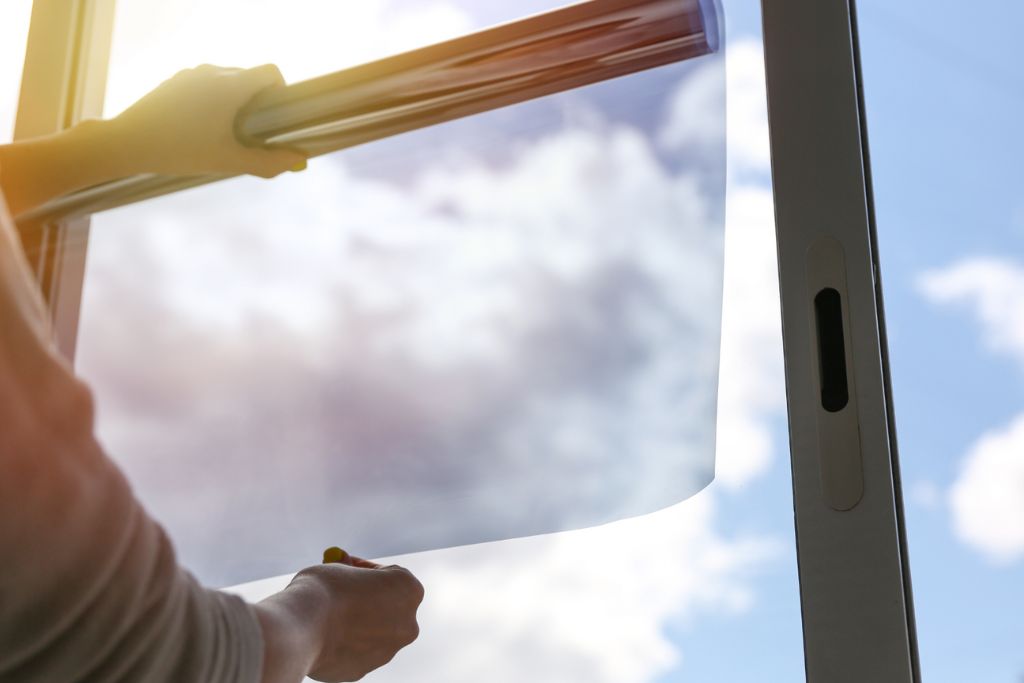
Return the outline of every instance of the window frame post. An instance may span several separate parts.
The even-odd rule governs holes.
[[[807,681],[814,683],[864,682],[913,683],[920,681],[896,442],[856,29],[854,0],[762,0],[765,56],[778,251],[794,505]],[[845,364],[850,380],[850,403],[838,411],[823,400],[820,376],[836,369],[826,363],[813,300],[826,287],[840,291],[846,330],[845,357],[826,361]]]
[[[70,127],[81,120],[102,117],[116,0],[34,0],[15,126],[14,140],[19,140],[48,135]],[[58,350],[70,361],[74,359],[90,224],[89,216],[51,222],[19,224],[20,237],[49,309]]]

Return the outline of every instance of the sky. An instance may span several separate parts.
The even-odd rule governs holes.
[[[1024,641],[1024,541],[1024,450],[1018,425],[1024,405],[1022,386],[1020,276],[1024,263],[1020,160],[1024,147],[1018,124],[1024,107],[1020,44],[1014,31],[1024,18],[1024,8],[1009,2],[975,3],[968,12],[950,2],[861,3],[864,68],[884,281],[887,293],[897,418],[908,499],[908,531],[925,680],[1015,681],[1024,676],[1024,657],[1018,644]]]
[[[1024,465],[1024,305],[1024,201],[1020,189],[1022,82],[1017,35],[1024,10],[1008,2],[977,3],[968,17],[952,2],[860,0],[861,34],[874,180],[923,675],[926,681],[1017,683],[1024,674]],[[726,195],[725,272],[715,482],[697,496],[656,514],[583,531],[405,556],[399,560],[419,574],[428,588],[420,641],[370,680],[507,680],[636,682],[802,680],[800,625],[789,480],[758,3],[728,2],[728,187]],[[345,30],[357,61],[407,46],[418,37],[437,39],[464,31],[476,21],[510,18],[508,3],[478,3],[480,16],[468,19],[450,4],[421,2],[416,15],[376,42],[365,38],[382,19],[364,2],[361,30]],[[182,44],[180,56],[153,45],[154,62],[170,71],[198,60],[278,61],[289,80],[316,75],[317,48],[294,50],[287,40],[252,46],[239,37],[242,53],[199,55],[200,40]],[[0,125],[8,126],[17,81],[8,66],[16,57],[17,36],[7,37],[26,15],[24,1],[5,4],[0,40],[5,60],[0,78]],[[279,181],[299,193],[331,182],[336,170],[315,161],[306,172]],[[324,21],[302,35],[306,45],[320,46],[340,25]],[[204,3],[211,25],[232,15],[226,3]],[[138,92],[111,89],[111,111],[127,105]],[[669,146],[686,132],[666,124],[655,143]],[[614,135],[594,153],[618,164]],[[280,584],[279,580],[245,589],[252,596]],[[682,93],[668,107],[693,107]],[[298,18],[281,32],[296,33],[303,22]],[[148,20],[165,27],[170,18],[152,15]],[[326,11],[324,4],[309,2],[310,11]]]

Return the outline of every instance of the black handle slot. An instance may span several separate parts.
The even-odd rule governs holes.
[[[844,409],[849,403],[848,381],[846,363],[845,342],[841,296],[836,289],[827,288],[820,291],[814,299],[816,320],[822,407],[828,412],[835,413]]]

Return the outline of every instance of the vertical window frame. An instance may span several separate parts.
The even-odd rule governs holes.
[[[116,0],[35,0],[33,4],[13,139],[19,140],[48,135],[68,128],[83,120],[102,117]],[[50,312],[57,348],[72,362],[76,344],[90,225],[89,215],[52,221],[28,222],[18,225],[21,240]]]
[[[919,683],[920,678],[893,408],[857,38],[854,0],[761,0],[785,355],[786,383],[806,676],[811,683],[876,681]],[[841,288],[848,344],[846,353],[851,391],[848,426],[836,435],[837,424],[822,404],[814,319],[814,299],[823,286]],[[855,489],[859,477],[862,496],[847,496],[837,503],[834,492]]]

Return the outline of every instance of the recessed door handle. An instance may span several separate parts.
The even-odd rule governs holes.
[[[833,238],[823,238],[813,243],[807,254],[808,308],[813,349],[816,357],[812,372],[819,401],[816,409],[822,493],[826,503],[837,511],[853,510],[864,496],[863,462],[854,372],[854,361],[850,336],[849,303],[844,252],[841,244]]]

